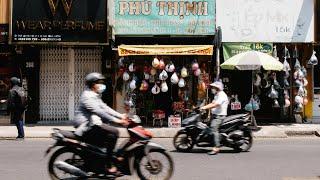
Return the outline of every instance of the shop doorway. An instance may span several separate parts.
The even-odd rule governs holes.
[[[10,88],[11,88],[10,83],[10,78],[14,76],[21,78],[19,68],[15,66],[15,64],[9,56],[0,56],[0,125],[6,125],[10,124],[10,115],[7,108],[7,100]]]
[[[63,123],[73,119],[75,110],[78,105],[80,95],[84,88],[84,79],[87,74],[91,72],[101,72],[101,60],[102,48],[88,48],[54,47],[46,47],[41,49],[40,54],[40,123],[50,124]]]

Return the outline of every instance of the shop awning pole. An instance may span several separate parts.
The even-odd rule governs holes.
[[[216,67],[217,69],[216,80],[219,80],[220,72],[220,57],[219,59],[220,55],[220,50],[217,46],[216,53]]]

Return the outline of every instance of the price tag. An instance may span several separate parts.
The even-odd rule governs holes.
[[[231,110],[240,110],[241,108],[241,103],[239,102],[232,102],[231,105]]]

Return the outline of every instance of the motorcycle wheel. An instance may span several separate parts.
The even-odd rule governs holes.
[[[178,133],[174,136],[173,143],[173,144],[177,151],[184,152],[191,152],[189,151],[193,148],[194,144],[193,140],[187,133],[183,132],[182,133]]]
[[[148,155],[153,163],[154,167],[151,166],[149,162],[148,157],[144,155],[144,156],[137,158],[136,161],[137,174],[141,180],[160,180],[158,179],[165,180],[169,180],[171,177],[173,173],[174,167],[173,161],[170,155],[166,152],[162,150],[151,150]]]
[[[244,143],[240,146],[235,146],[234,149],[236,152],[245,152],[250,151],[248,150],[252,147],[253,141],[253,139],[252,132],[244,132],[244,135],[242,139],[240,140],[244,140]]]
[[[49,161],[48,167],[49,175],[52,180],[72,179],[77,179],[81,178],[63,171],[55,167],[54,164],[57,161],[63,161],[73,165],[79,168],[80,168],[84,165],[84,161],[80,154],[75,150],[74,150],[67,148],[63,148],[59,149],[53,153]]]

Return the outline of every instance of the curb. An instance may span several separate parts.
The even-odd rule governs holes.
[[[311,130],[306,130],[308,131],[304,130],[301,130],[303,131],[285,131],[285,134],[288,136],[315,136],[320,137],[320,132]]]
[[[306,137],[320,137],[320,129],[316,128],[293,129],[293,128],[288,129],[284,129],[276,127],[266,127],[258,131],[253,132],[253,138],[288,138],[297,136]],[[181,128],[147,128],[153,135],[154,138],[173,138],[177,132]],[[45,139],[51,138],[52,129],[41,128],[33,129],[29,128],[28,130],[25,130],[26,135],[26,139],[32,138]],[[16,131],[14,127],[11,127],[11,129],[0,130],[0,140],[9,139],[15,139],[16,135]],[[119,128],[119,138],[128,138],[129,136],[127,130],[123,128]],[[71,130],[73,128],[68,127],[63,127],[60,129]]]

